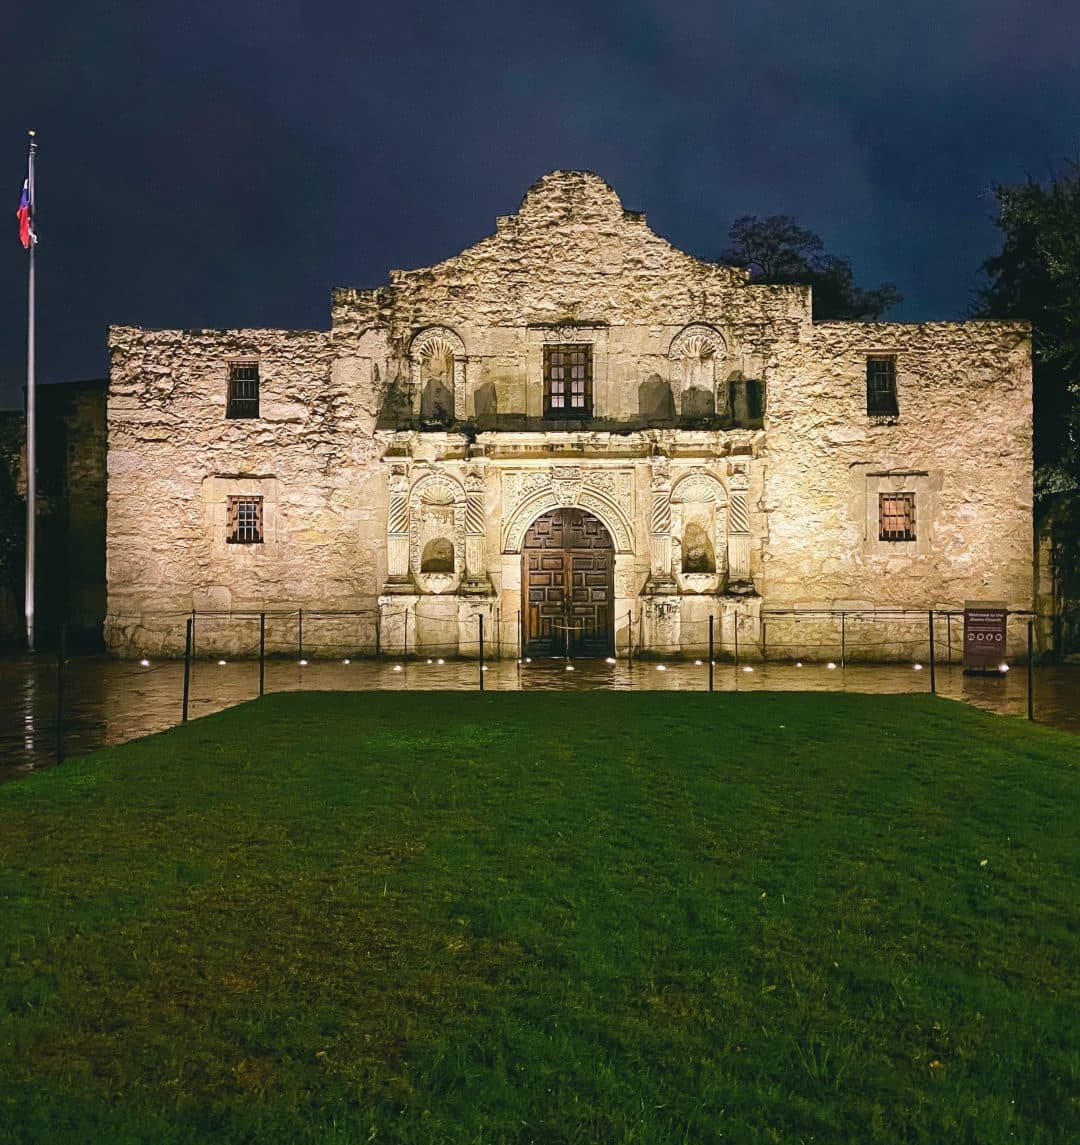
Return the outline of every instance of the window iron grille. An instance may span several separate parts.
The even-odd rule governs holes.
[[[899,413],[896,382],[896,355],[874,355],[867,358],[866,367],[866,387],[867,415],[873,417],[897,417]]]
[[[911,492],[879,494],[879,540],[884,541],[912,541],[916,540],[915,527],[915,494]]]
[[[259,414],[259,370],[258,363],[232,363],[230,367],[227,408],[226,414],[227,418],[257,418]]]
[[[263,497],[229,496],[227,502],[227,543],[238,544],[255,544],[263,542]]]

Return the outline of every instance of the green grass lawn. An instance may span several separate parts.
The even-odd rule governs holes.
[[[0,788],[0,1140],[55,1142],[950,1142],[1063,1142],[1080,1140],[1079,738],[920,695],[616,693],[279,694]]]

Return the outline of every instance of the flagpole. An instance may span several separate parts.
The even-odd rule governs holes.
[[[28,294],[27,363],[26,444],[27,499],[26,538],[25,607],[27,647],[30,652],[35,650],[35,620],[34,613],[35,591],[36,505],[36,409],[35,376],[35,271],[36,222],[34,215],[34,164],[36,148],[35,131],[29,131],[28,186],[31,225],[29,251]]]

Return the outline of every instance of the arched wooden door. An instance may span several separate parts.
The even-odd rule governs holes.
[[[525,656],[608,656],[614,651],[614,545],[605,527],[595,516],[574,507],[553,510],[538,518],[527,531],[522,547],[523,643]]]

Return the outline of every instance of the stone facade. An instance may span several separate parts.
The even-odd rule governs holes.
[[[558,171],[541,179],[489,238],[435,267],[391,273],[386,288],[334,291],[330,331],[153,331],[117,326],[110,333],[107,643],[120,653],[180,648],[185,612],[321,611],[325,648],[474,655],[480,614],[491,646],[504,654],[529,650],[534,620],[578,637],[587,629],[613,653],[701,654],[712,616],[719,647],[760,651],[764,616],[804,613],[801,641],[812,650],[819,609],[959,608],[970,598],[1007,600],[1012,609],[1030,609],[1033,598],[1030,337],[1020,323],[812,323],[809,287],[751,285],[745,271],[694,259],[657,236],[594,174]],[[548,524],[593,537],[591,556],[547,555],[568,577],[563,589],[547,587],[531,547],[549,545]],[[890,418],[868,414],[867,358],[890,360],[898,412]],[[231,372],[257,367],[258,417],[226,417]],[[558,405],[559,355],[577,351],[585,390],[581,410]],[[237,504],[258,504],[259,544],[233,544]],[[886,503],[911,513],[911,539],[880,539]],[[250,630],[221,624],[221,645],[250,649]],[[895,639],[918,643],[917,629],[900,617]],[[539,614],[564,606],[566,623]]]

